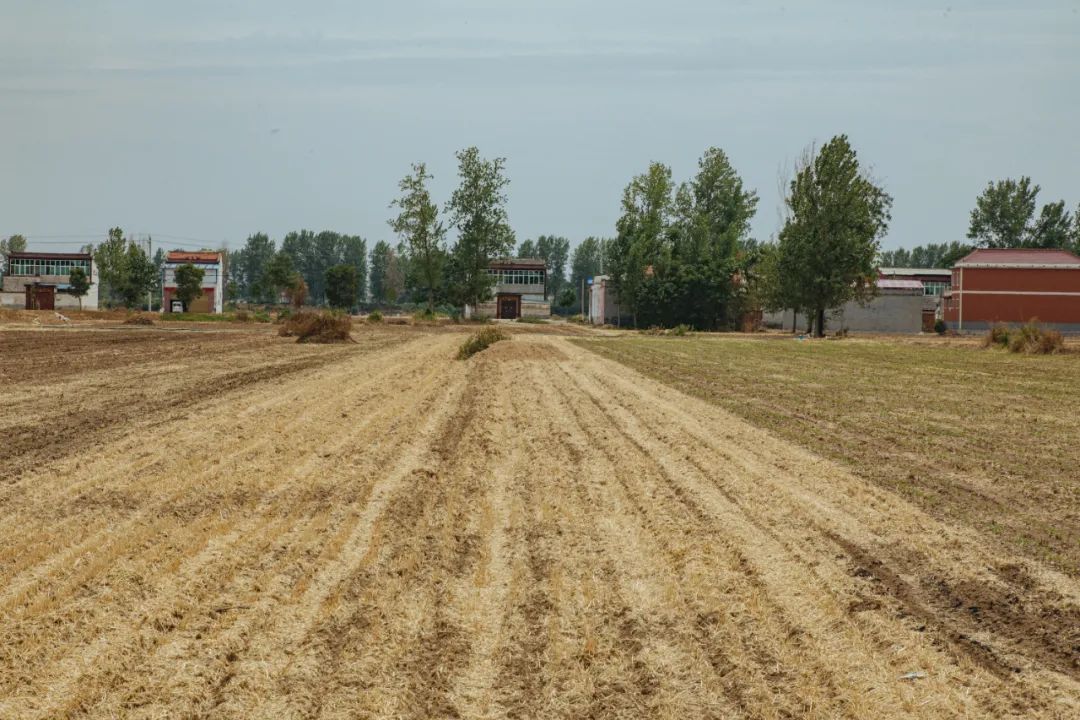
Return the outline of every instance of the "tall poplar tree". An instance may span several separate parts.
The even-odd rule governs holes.
[[[457,230],[458,236],[450,254],[447,271],[451,299],[458,304],[474,306],[491,298],[492,284],[488,270],[491,259],[508,255],[514,247],[515,237],[508,221],[505,190],[510,181],[505,176],[505,158],[483,159],[475,146],[456,152],[460,185],[453,193],[446,207],[451,225]]]
[[[873,182],[860,166],[857,155],[845,134],[831,139],[815,156],[808,153],[790,184],[787,202],[791,214],[779,236],[779,256],[773,266],[785,274],[781,284],[789,301],[811,312],[817,337],[823,337],[826,311],[840,306],[850,300],[866,300],[872,295],[875,289],[879,240],[887,230],[892,202],[891,196]]]
[[[408,254],[407,265],[412,285],[420,289],[426,294],[429,313],[434,311],[436,293],[441,287],[446,257],[443,242],[445,231],[438,219],[438,208],[432,201],[426,182],[434,177],[427,172],[425,163],[419,163],[412,166],[413,172],[398,182],[402,195],[391,203],[391,207],[397,207],[400,211],[397,217],[389,221],[390,226],[400,237]]]

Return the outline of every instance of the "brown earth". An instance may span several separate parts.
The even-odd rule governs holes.
[[[118,357],[97,331],[12,331],[0,335],[6,357],[0,430],[6,442],[0,465],[0,717],[655,718],[1075,717],[1080,710],[1077,626],[1080,582],[1030,558],[1017,556],[818,455],[547,332],[525,330],[464,362],[453,360],[462,332],[356,328],[357,344],[329,347],[300,346],[259,331],[172,335],[160,330],[129,330]],[[949,600],[979,595],[986,600],[972,607]]]

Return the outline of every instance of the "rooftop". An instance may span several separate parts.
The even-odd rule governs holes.
[[[957,262],[956,267],[981,267],[990,266],[1013,267],[1039,267],[1080,268],[1080,257],[1066,250],[1058,249],[1003,248],[984,248],[975,250]]]
[[[881,267],[878,272],[883,276],[903,276],[926,275],[930,275],[951,276],[951,270],[939,268],[909,268]]]
[[[207,263],[216,264],[220,262],[220,254],[216,252],[200,252],[172,251],[167,254],[166,258],[166,262],[173,263]]]
[[[890,290],[897,291],[906,290],[916,292],[921,295],[923,290],[923,284],[917,280],[895,279],[885,278],[877,280],[877,287],[882,290]]]
[[[546,269],[546,262],[541,258],[500,258],[491,261],[489,266],[494,269]]]
[[[20,259],[66,260],[90,260],[92,256],[88,253],[63,253],[35,252],[30,251],[26,252],[11,252],[6,255],[10,260]]]

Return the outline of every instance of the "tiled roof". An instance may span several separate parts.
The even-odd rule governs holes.
[[[988,265],[1015,266],[1080,266],[1080,257],[1066,250],[1056,249],[1040,249],[1018,248],[1001,249],[995,248],[984,248],[975,250],[957,262],[957,267]]]
[[[172,251],[167,254],[166,261],[172,263],[220,263],[220,254],[215,252],[198,252]]]

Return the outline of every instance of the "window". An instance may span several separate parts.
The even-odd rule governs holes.
[[[944,290],[948,288],[949,283],[941,281],[932,281],[923,283],[924,296],[939,296],[943,294]]]

